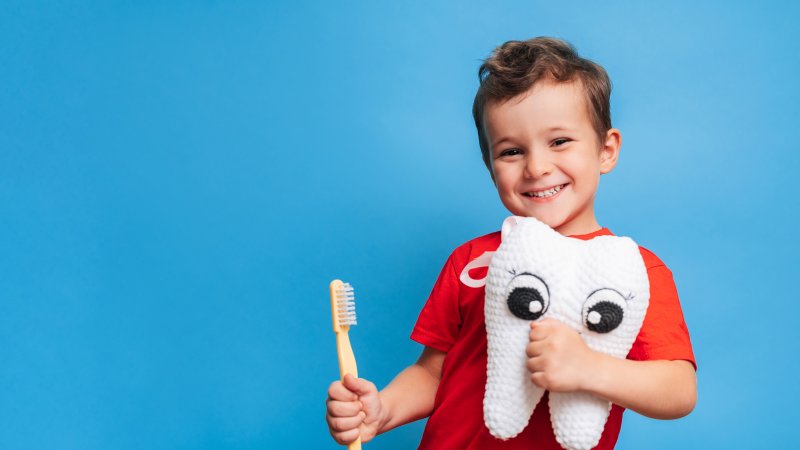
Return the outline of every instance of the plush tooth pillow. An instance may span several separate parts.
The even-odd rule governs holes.
[[[488,343],[487,380],[484,401],[484,421],[491,434],[500,439],[509,439],[520,433],[527,425],[535,407],[545,392],[533,383],[526,365],[526,346],[529,342],[530,322],[548,317],[556,319],[578,331],[589,348],[620,358],[625,358],[639,332],[649,301],[649,283],[647,273],[637,244],[628,237],[599,236],[587,241],[563,236],[536,219],[511,216],[505,220],[501,230],[502,242],[490,261],[486,282],[485,317]],[[548,398],[551,420],[556,440],[566,449],[590,449],[598,444],[612,404],[608,401],[583,392],[551,393]]]

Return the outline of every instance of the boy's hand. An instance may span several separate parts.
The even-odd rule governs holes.
[[[344,381],[335,381],[330,386],[328,392],[326,420],[328,424],[330,433],[337,443],[345,445],[355,441],[360,435],[362,443],[368,442],[378,433],[380,425],[381,403],[377,389],[373,383],[347,374]]]
[[[553,392],[570,392],[583,389],[585,378],[593,373],[593,368],[596,364],[597,353],[591,350],[576,331],[556,319],[544,319],[539,321],[531,322],[530,342],[525,349],[528,357],[527,367],[530,372],[533,383],[540,387]]]

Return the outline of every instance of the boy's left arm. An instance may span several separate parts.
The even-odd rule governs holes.
[[[659,419],[675,419],[690,414],[696,402],[696,382],[694,366],[689,362],[682,360],[666,360],[638,361],[616,358],[590,349],[576,331],[553,318],[531,323],[530,342],[527,347],[528,365],[532,381],[539,386],[553,392],[585,391],[646,416]]]

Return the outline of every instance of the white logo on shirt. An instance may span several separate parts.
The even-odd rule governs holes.
[[[469,271],[479,268],[488,267],[490,264],[494,251],[486,251],[481,255],[468,263],[461,272],[459,279],[466,286],[474,288],[480,288],[485,286],[486,276],[479,279],[474,279],[469,275]]]

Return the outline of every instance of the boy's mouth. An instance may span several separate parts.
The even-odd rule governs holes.
[[[543,190],[535,191],[531,191],[522,193],[523,196],[539,199],[543,199],[555,196],[557,194],[565,187],[566,187],[568,183],[559,185]]]

